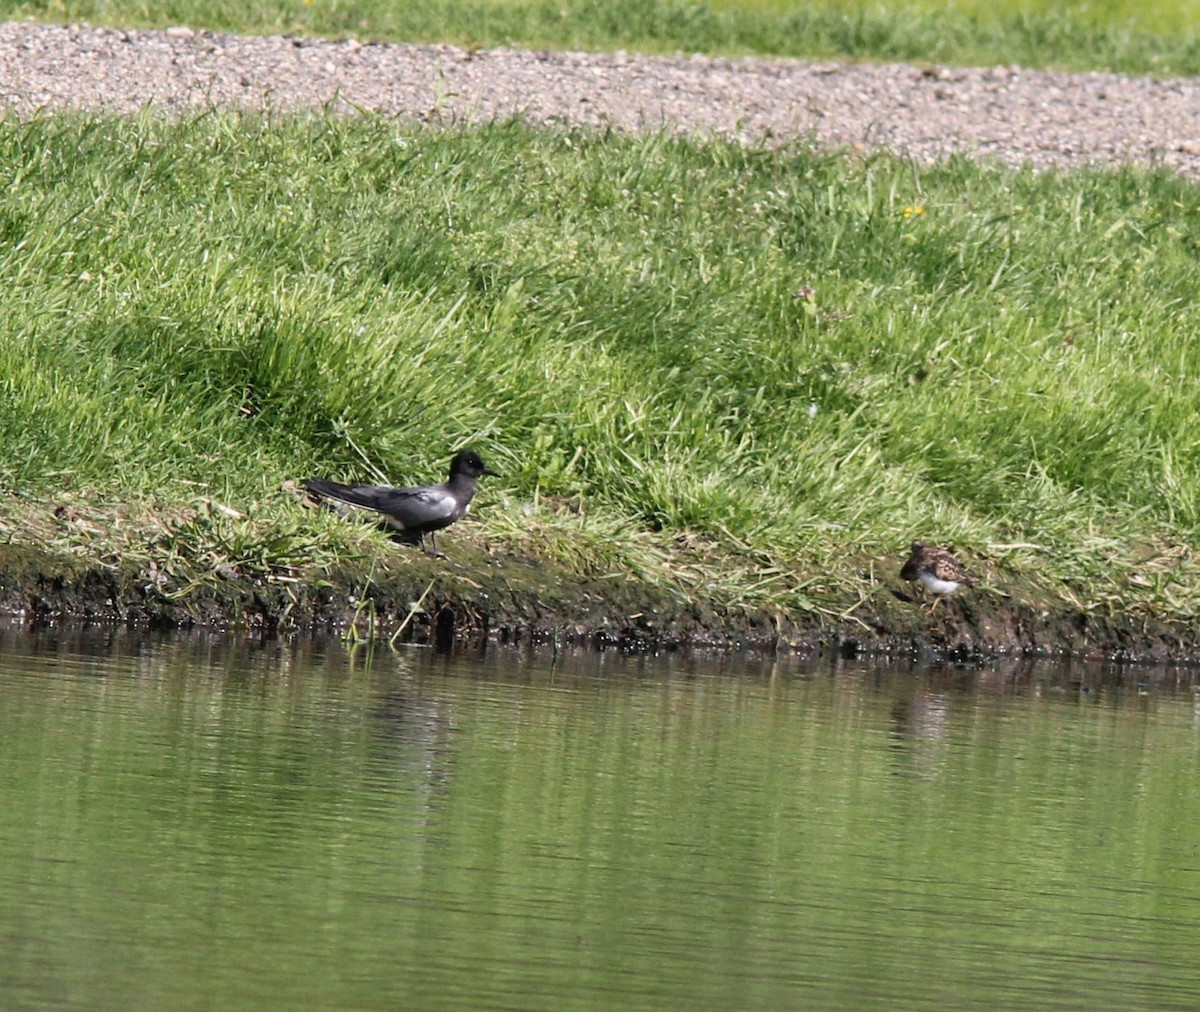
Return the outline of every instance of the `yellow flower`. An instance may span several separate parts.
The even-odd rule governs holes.
[[[925,215],[926,211],[924,204],[905,206],[902,210],[902,214],[905,219],[909,219],[915,217]]]

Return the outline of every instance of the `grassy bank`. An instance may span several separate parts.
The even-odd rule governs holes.
[[[160,27],[177,24],[232,31],[366,37],[396,41],[450,42],[483,47],[502,45],[605,50],[623,48],[647,52],[692,52],[934,62],[969,65],[1018,64],[1031,67],[1194,75],[1200,72],[1199,1],[1183,0],[1148,5],[1126,0],[1069,3],[1035,0],[999,5],[981,0],[897,0],[884,4],[870,0],[735,0],[694,3],[687,0],[487,0],[396,3],[391,0],[270,0],[250,5],[223,0],[146,3],[135,0],[56,0],[41,2],[3,0],[0,17],[82,21],[126,27]]]
[[[410,483],[440,478],[453,448],[473,444],[505,478],[486,480],[473,520],[445,537],[540,560],[592,578],[633,579],[717,606],[838,613],[871,597],[912,536],[957,544],[993,588],[1091,610],[1191,616],[1200,598],[1193,545],[1200,525],[1200,346],[1194,341],[1200,218],[1194,185],[1138,169],[1043,176],[956,161],[929,169],[881,156],[862,161],[795,148],[765,153],[718,142],[530,130],[511,124],[464,132],[398,126],[375,119],[265,119],[214,113],[184,122],[66,117],[0,125],[0,156],[11,182],[0,197],[0,483],[0,528],[8,538],[112,566],[135,564],[166,594],[228,579],[307,580],[349,560],[367,569],[412,559],[376,532],[295,505],[280,483],[310,474]]]

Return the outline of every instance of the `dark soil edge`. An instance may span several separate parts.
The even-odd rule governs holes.
[[[352,628],[359,637],[389,637],[403,626],[399,640],[449,647],[491,640],[508,644],[550,644],[645,652],[709,649],[860,655],[928,655],[967,661],[999,656],[1074,657],[1158,663],[1200,663],[1200,632],[1195,624],[1123,614],[1098,615],[1062,605],[983,590],[967,591],[941,603],[932,614],[898,579],[878,583],[869,598],[840,610],[833,601],[822,613],[774,614],[721,608],[630,580],[594,579],[554,569],[543,562],[458,546],[453,560],[433,560],[413,550],[397,556],[396,566],[369,578],[350,569],[315,574],[303,580],[237,577],[170,586],[148,580],[144,571],[61,558],[12,544],[0,547],[0,611],[32,625],[80,623],[152,628],[252,629],[274,634],[347,632]]]

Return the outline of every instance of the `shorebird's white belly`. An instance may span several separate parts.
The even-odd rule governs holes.
[[[922,583],[934,594],[948,594],[956,590],[959,585],[959,581],[953,581],[943,580],[931,573],[926,573],[922,572],[919,577]]]

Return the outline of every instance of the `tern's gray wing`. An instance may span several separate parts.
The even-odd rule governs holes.
[[[402,530],[425,527],[435,529],[453,522],[461,515],[462,509],[458,500],[442,486],[403,488],[387,486],[349,486],[323,478],[313,478],[304,483],[309,490],[323,497],[357,507],[374,510],[386,515],[395,526]]]
[[[458,500],[446,490],[437,487],[406,489],[380,487],[372,490],[378,494],[378,505],[373,507],[388,515],[396,524],[404,529],[435,529],[449,525],[461,517],[464,511]]]

